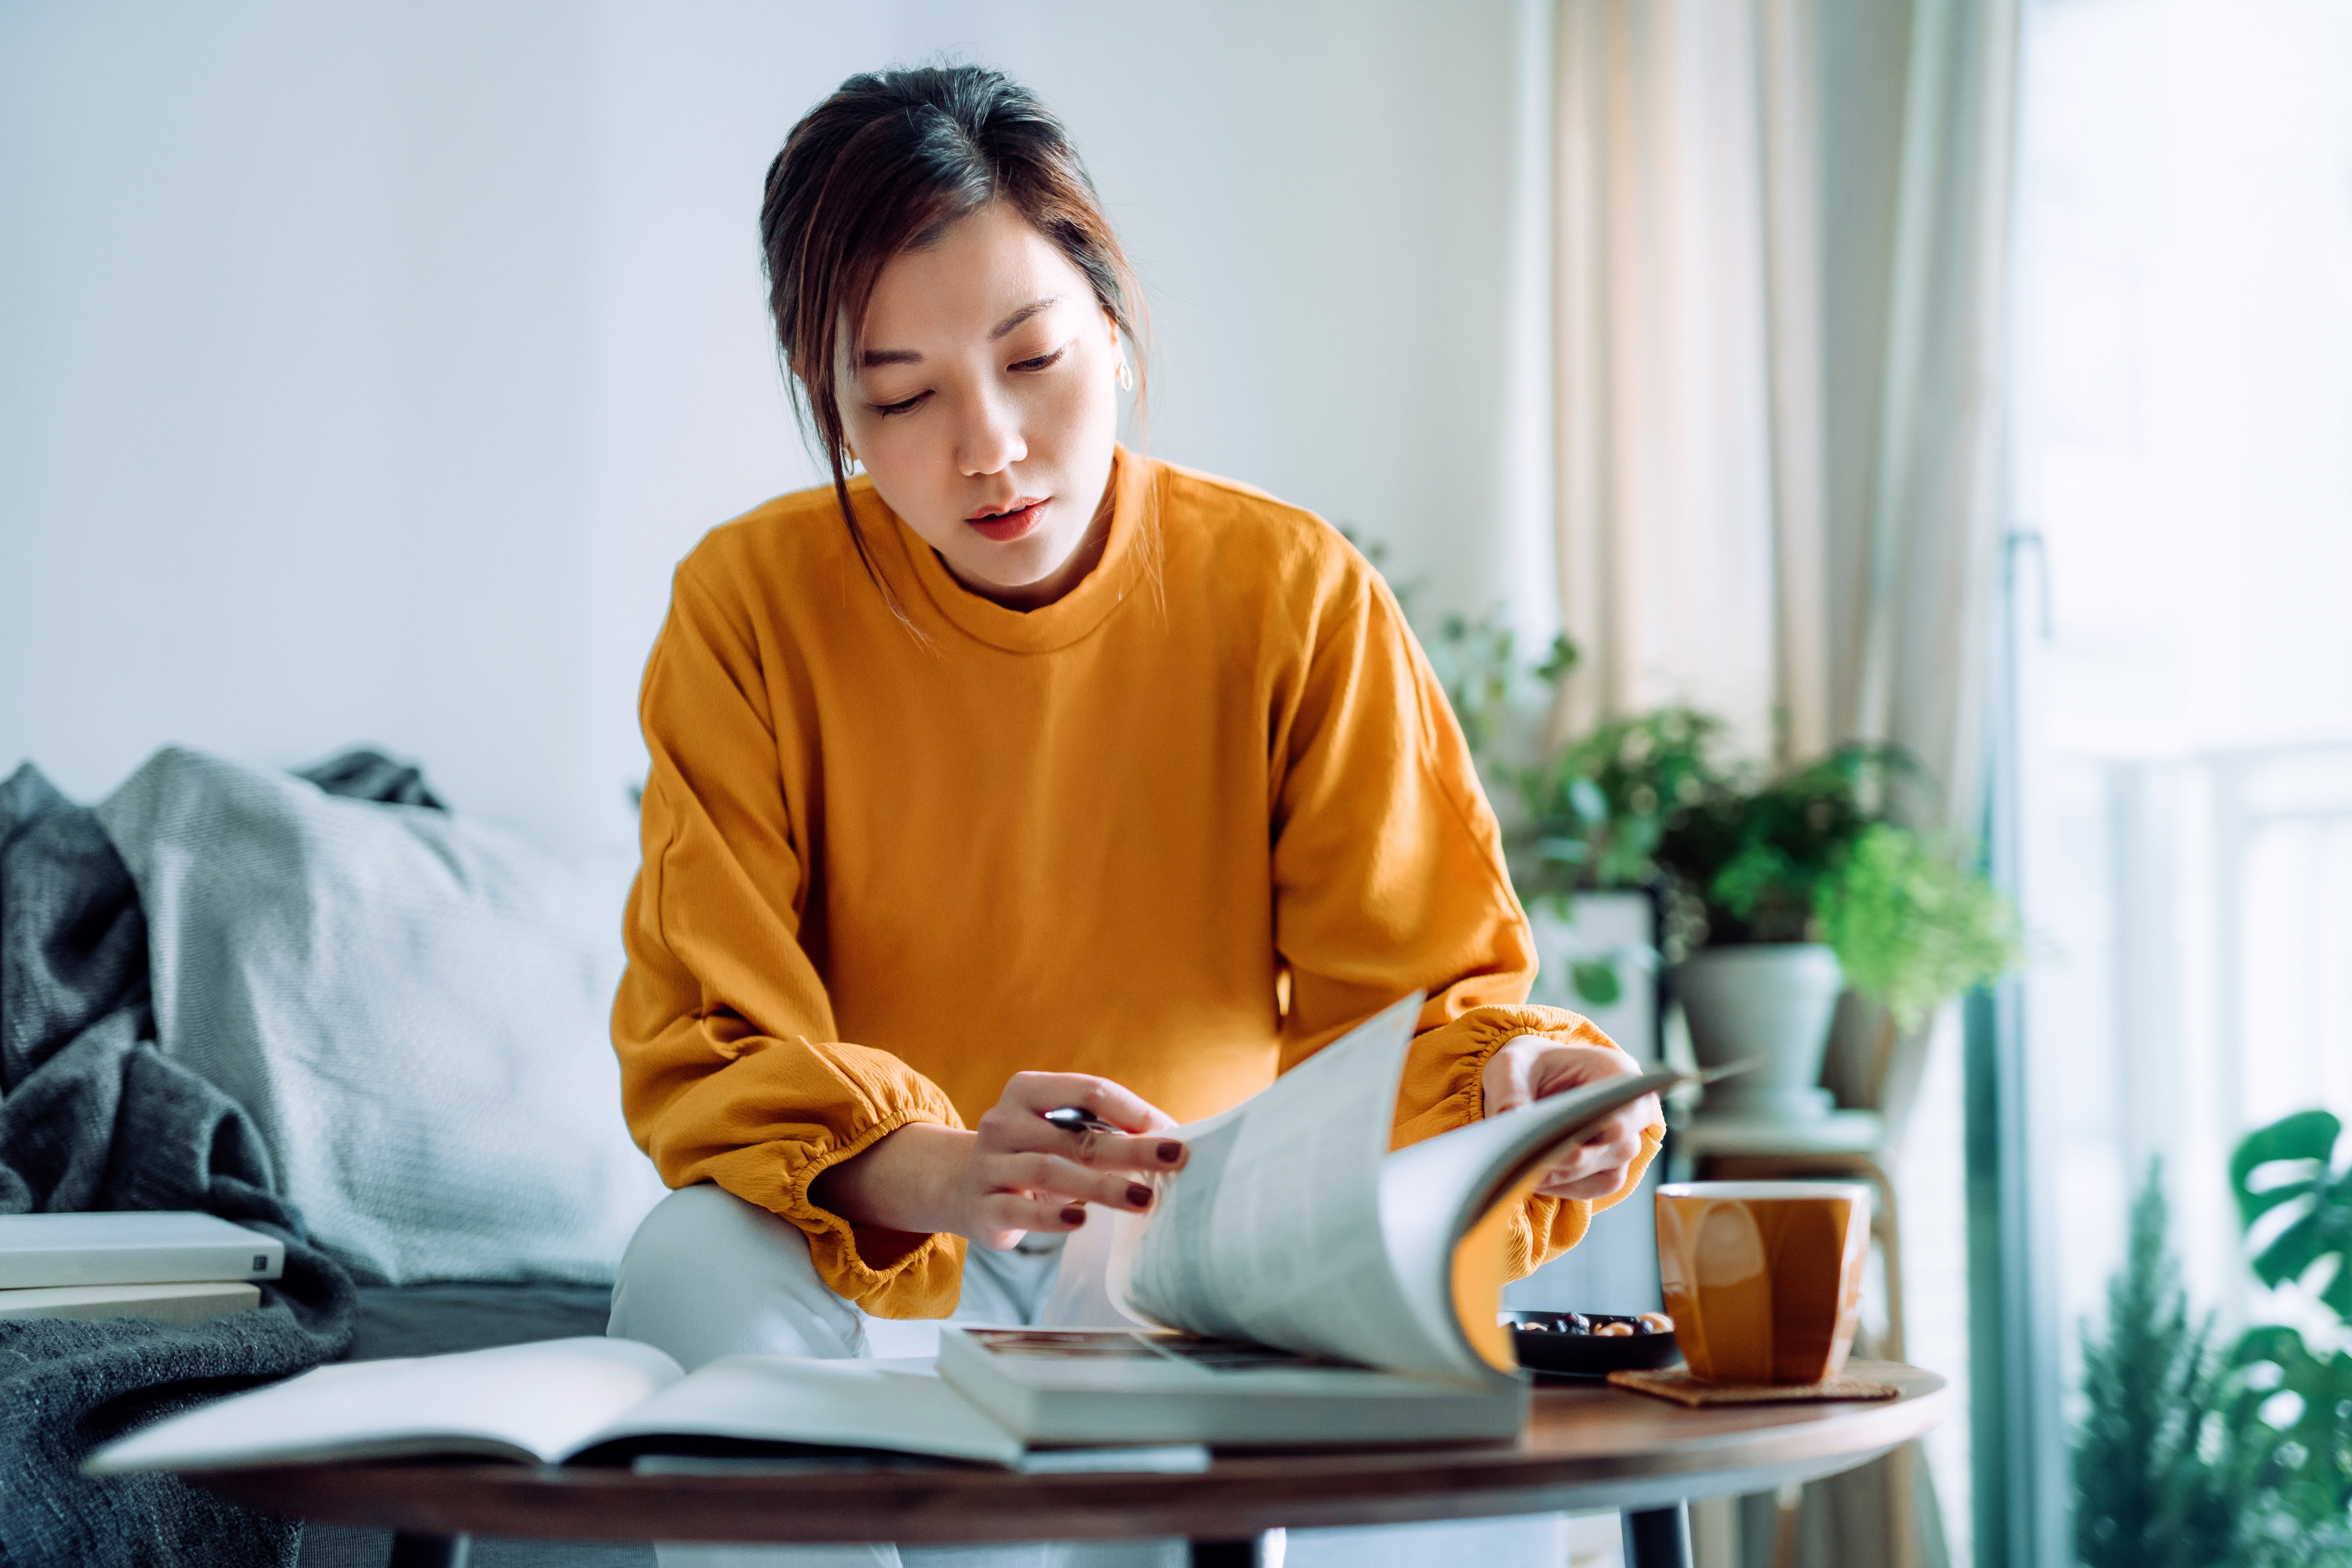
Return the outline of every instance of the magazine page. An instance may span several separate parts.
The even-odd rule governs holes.
[[[682,1376],[678,1364],[656,1349],[630,1340],[581,1337],[451,1354],[329,1365],[168,1419],[101,1448],[84,1466],[89,1474],[107,1474],[439,1453],[468,1453],[555,1462],[583,1438]]]
[[[1380,1177],[1382,1237],[1400,1289],[1426,1338],[1448,1346],[1464,1364],[1510,1367],[1507,1339],[1495,1326],[1496,1290],[1458,1289],[1457,1272],[1465,1268],[1500,1285],[1500,1259],[1462,1259],[1458,1254],[1475,1226],[1505,1202],[1517,1202],[1532,1175],[1583,1130],[1645,1094],[1664,1092],[1684,1080],[1681,1074],[1658,1072],[1610,1079],[1440,1134],[1385,1157]],[[1465,1321],[1469,1310],[1481,1314],[1475,1321]]]
[[[1024,1443],[982,1414],[932,1371],[927,1357],[919,1361],[826,1360],[742,1353],[712,1362],[661,1390],[573,1447],[572,1455],[624,1440],[677,1436],[715,1437],[838,1447],[883,1449],[1011,1466],[1022,1459]]]
[[[1495,1375],[1461,1345],[1458,1331],[1437,1338],[1403,1293],[1388,1256],[1381,1215],[1381,1164],[1388,1155],[1398,1084],[1423,1001],[1418,994],[1405,998],[1303,1063],[1234,1110],[1176,1130],[1192,1151],[1184,1170],[1163,1183],[1152,1213],[1124,1221],[1128,1231],[1114,1242],[1110,1286],[1114,1303],[1145,1321],[1210,1337],[1249,1340],[1308,1355],[1330,1356],[1421,1375],[1476,1382]]]

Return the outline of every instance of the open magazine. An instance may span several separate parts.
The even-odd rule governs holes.
[[[1631,1101],[1685,1081],[1673,1071],[1616,1078],[1454,1130],[1392,1153],[1389,1146],[1398,1086],[1423,997],[1408,995],[1235,1109],[1177,1130],[1192,1150],[1181,1172],[1157,1178],[1160,1194],[1148,1214],[1115,1216],[1108,1283],[1112,1302],[1139,1323],[1222,1339],[1243,1340],[1426,1378],[1483,1384],[1510,1374],[1517,1363],[1497,1317],[1507,1223],[1550,1159],[1580,1132]]]

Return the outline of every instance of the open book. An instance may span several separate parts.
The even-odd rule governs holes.
[[[1087,1227],[1108,1225],[1108,1289],[1130,1330],[946,1330],[936,1375],[921,1364],[735,1355],[687,1373],[656,1349],[627,1341],[576,1339],[442,1356],[328,1367],[167,1420],[99,1451],[88,1467],[96,1473],[458,1452],[555,1464],[730,1442],[908,1452],[950,1459],[1024,1466],[1033,1445],[1438,1441],[1514,1436],[1526,1396],[1498,1312],[1505,1226],[1550,1155],[1611,1110],[1682,1081],[1675,1073],[1620,1077],[1389,1152],[1396,1091],[1422,997],[1406,997],[1233,1110],[1177,1130],[1193,1152],[1143,1216],[1094,1211]]]
[[[1138,1322],[1202,1336],[1241,1340],[1434,1380],[1485,1383],[1517,1370],[1508,1335],[1497,1321],[1506,1227],[1548,1163],[1580,1132],[1627,1104],[1685,1081],[1674,1071],[1617,1077],[1451,1131],[1392,1153],[1389,1148],[1397,1089],[1423,1000],[1417,993],[1400,1001],[1234,1110],[1177,1130],[1192,1154],[1181,1173],[1154,1178],[1161,1192],[1148,1214],[1114,1215],[1108,1285],[1113,1304]]]
[[[85,1467],[93,1474],[430,1455],[467,1455],[552,1464],[581,1458],[621,1459],[641,1450],[674,1451],[685,1438],[832,1448],[882,1449],[1011,1466],[1025,1453],[1023,1442],[961,1398],[922,1363],[743,1355],[717,1360],[689,1374],[655,1347],[622,1339],[575,1338],[445,1355],[330,1365],[157,1424],[100,1449]]]

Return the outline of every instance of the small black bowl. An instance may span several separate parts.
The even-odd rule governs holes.
[[[1510,1328],[1517,1356],[1522,1368],[1558,1374],[1601,1377],[1618,1370],[1653,1370],[1668,1366],[1679,1359],[1679,1349],[1673,1331],[1647,1330],[1635,1316],[1612,1314],[1579,1314],[1591,1329],[1611,1322],[1624,1322],[1633,1329],[1633,1334],[1613,1336],[1570,1332],[1569,1312],[1507,1310],[1500,1313],[1501,1321]]]

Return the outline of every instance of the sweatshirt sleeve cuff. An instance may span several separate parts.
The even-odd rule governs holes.
[[[856,1120],[845,1137],[812,1128],[809,1135],[733,1150],[709,1166],[709,1176],[735,1195],[775,1213],[806,1235],[815,1272],[831,1290],[874,1316],[896,1319],[946,1317],[959,1303],[966,1241],[949,1233],[911,1233],[856,1225],[813,1200],[810,1186],[824,1170],[862,1153],[899,1128],[920,1121],[960,1129],[961,1121],[943,1096],[925,1083],[903,1100]]]
[[[1391,1148],[1401,1148],[1481,1119],[1484,1113],[1481,1077],[1487,1062],[1505,1043],[1525,1035],[1539,1035],[1560,1041],[1619,1049],[1604,1033],[1582,1016],[1562,1009],[1532,1005],[1486,1005],[1423,1033],[1413,1041],[1402,1079]]]
[[[1643,1147],[1629,1167],[1627,1178],[1615,1194],[1593,1200],[1530,1196],[1512,1221],[1506,1237],[1506,1278],[1518,1279],[1567,1252],[1584,1237],[1593,1216],[1633,1194],[1663,1144],[1664,1122],[1654,1122],[1643,1131]]]
[[[775,1211],[807,1234],[814,1268],[830,1289],[872,1315],[890,1319],[945,1318],[958,1306],[966,1245],[965,1238],[947,1233],[914,1233],[856,1226],[814,1203],[808,1189],[824,1170],[858,1155],[900,1127],[922,1121],[954,1127],[960,1122],[951,1110],[942,1117],[908,1109],[878,1118],[848,1141],[808,1154],[790,1171]]]
[[[1400,1148],[1480,1119],[1484,1115],[1482,1072],[1494,1053],[1510,1040],[1531,1034],[1563,1042],[1622,1049],[1589,1019],[1568,1010],[1533,1005],[1480,1006],[1417,1037],[1409,1058],[1391,1146]],[[1643,1146],[1619,1192],[1596,1201],[1531,1196],[1511,1223],[1506,1240],[1506,1276],[1518,1279],[1568,1250],[1584,1237],[1592,1216],[1633,1194],[1663,1142],[1664,1122],[1654,1122],[1643,1132]]]

